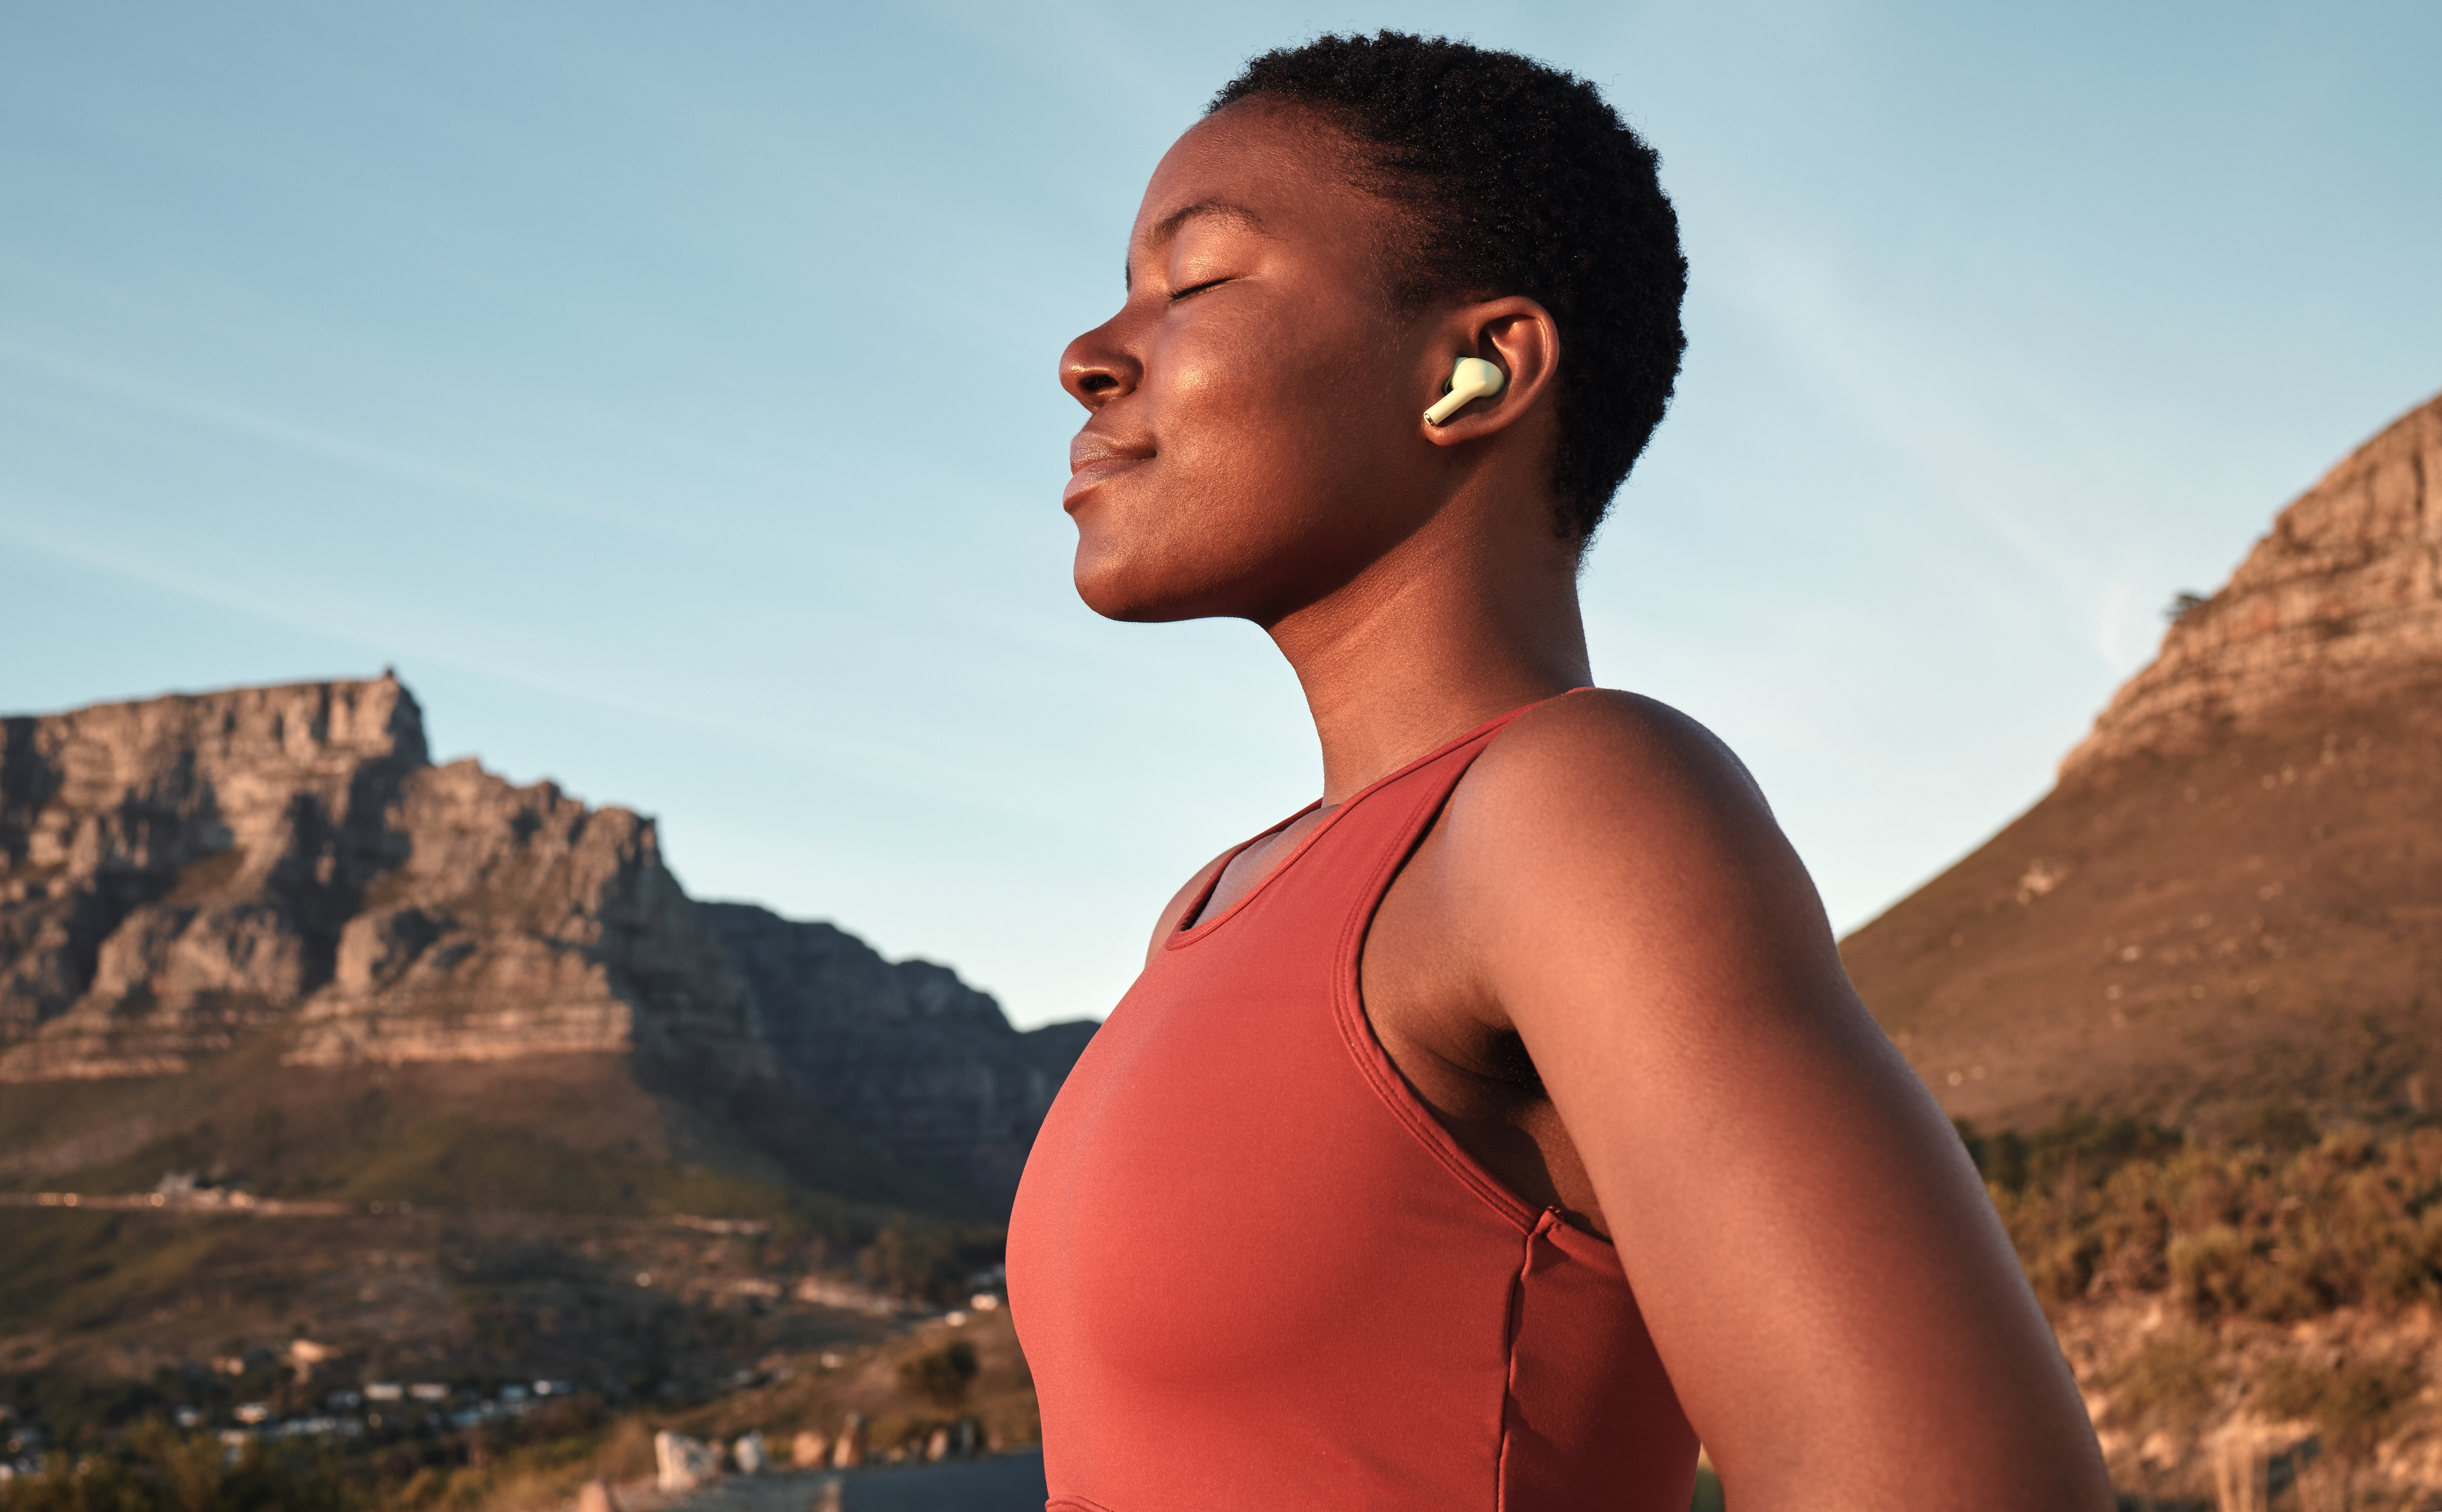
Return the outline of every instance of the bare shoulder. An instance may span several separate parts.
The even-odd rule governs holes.
[[[1740,807],[1762,804],[1761,792],[1730,748],[1698,720],[1656,700],[1623,690],[1589,689],[1548,701],[1520,717],[1494,740],[1467,780],[1525,797],[1524,790],[1554,803],[1606,805],[1710,800]]]
[[[1656,700],[1627,692],[1592,689],[1550,701],[1521,717],[1495,739],[1454,792],[1449,813],[1452,843],[1472,865],[1507,865],[1602,849],[1623,866],[1643,861],[1684,872],[1689,864],[1710,859],[1745,867],[1787,856],[1787,847],[1759,785],[1729,747],[1696,720]]]
[[[1446,812],[1434,880],[1452,915],[1465,920],[1477,969],[1516,988],[1519,968],[1546,984],[1555,970],[1606,975],[1616,988],[1633,979],[1643,1002],[1825,1003],[1850,997],[1816,890],[1752,776],[1725,744],[1695,720],[1655,700],[1623,692],[1590,691],[1554,700],[1522,717],[1495,739],[1456,789]],[[1514,1014],[1530,1006],[1504,990]],[[1707,1019],[1719,1029],[1729,1025],[1708,1007]]]

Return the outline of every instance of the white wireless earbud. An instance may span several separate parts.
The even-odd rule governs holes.
[[[1424,413],[1425,422],[1437,427],[1443,424],[1463,406],[1477,398],[1498,395],[1505,386],[1506,374],[1493,363],[1477,357],[1461,357],[1456,360],[1450,381],[1450,391]]]

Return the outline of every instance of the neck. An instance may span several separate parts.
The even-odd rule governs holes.
[[[1343,587],[1266,627],[1300,679],[1321,744],[1325,805],[1339,804],[1368,784],[1503,712],[1587,684],[1592,677],[1576,588],[1575,561],[1558,542],[1476,528],[1462,519],[1446,529],[1420,530]]]

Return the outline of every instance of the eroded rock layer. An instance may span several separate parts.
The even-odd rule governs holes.
[[[1006,1204],[1034,1131],[1091,1025],[1017,1034],[993,1000],[929,962],[888,963],[850,935],[743,905],[699,906],[662,863],[653,821],[618,808],[591,809],[546,782],[519,788],[468,761],[431,766],[415,700],[389,675],[377,680],[228,690],[0,720],[0,1083],[177,1075],[247,1039],[276,1038],[281,1064],[299,1068],[610,1054],[637,1062],[656,1085],[734,1089],[728,1103],[779,1129],[805,1104],[914,1170],[987,1205]]]
[[[2064,785],[2099,778],[2131,757],[2195,755],[2231,735],[2264,727],[2297,701],[2368,702],[2442,665],[2442,397],[2413,410],[2367,443],[2280,514],[2225,587],[2174,622],[2155,661],[2122,688],[2060,770]]]
[[[410,842],[388,820],[409,778],[428,764],[419,709],[394,679],[250,689],[97,706],[56,716],[0,720],[0,1079],[153,1074],[183,1069],[194,1053],[226,1047],[234,1036],[290,1009],[331,977],[341,934],[371,881],[404,857]]]
[[[519,789],[468,760],[413,774],[392,814],[408,844],[402,861],[378,878],[340,934],[332,979],[303,1003],[292,1064],[499,1059],[537,1053],[640,1050],[664,1060],[700,1060],[717,1070],[769,1070],[746,990],[702,915],[660,861],[653,823],[621,809],[591,810],[546,783]]]

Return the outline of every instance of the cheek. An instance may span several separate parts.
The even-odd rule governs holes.
[[[1348,355],[1355,342],[1338,334],[1267,328],[1176,352],[1169,364],[1151,366],[1156,432],[1168,485],[1191,491],[1203,507],[1248,523],[1257,519],[1335,518],[1346,513],[1351,491],[1362,491],[1392,459],[1400,440],[1370,368]]]
[[[1077,513],[1076,585],[1089,606],[1113,618],[1158,618],[1238,611],[1324,557],[1357,547],[1380,500],[1397,492],[1406,414],[1355,361],[1332,358],[1351,343],[1300,345],[1293,331],[1220,336],[1190,332],[1149,354],[1146,384],[1138,396],[1158,448],[1152,462],[1097,491]]]

